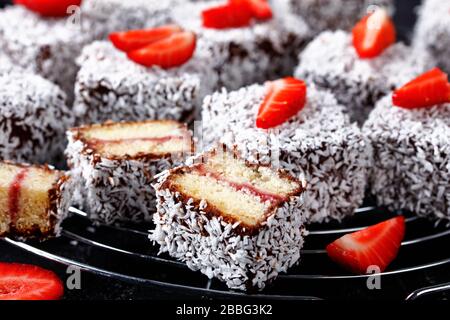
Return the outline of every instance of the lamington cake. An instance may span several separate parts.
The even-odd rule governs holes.
[[[29,238],[37,238],[42,240],[53,236],[58,235],[61,223],[68,211],[68,206],[70,205],[73,188],[70,177],[62,172],[54,170],[46,166],[34,166],[1,161],[0,164],[0,237]]]
[[[428,50],[441,67],[448,73],[450,73],[450,1],[434,0],[424,0],[421,8],[419,11],[419,18],[417,23],[413,42],[415,47]]]
[[[377,6],[387,8],[392,14],[394,7],[394,0],[272,0],[275,11],[284,11],[288,10],[302,19],[304,19],[314,33],[316,34],[326,30],[349,30],[357,22],[358,18],[367,13],[371,6]]]
[[[165,24],[170,22],[170,10],[177,2],[183,0],[129,0],[125,1],[121,0],[86,0],[82,2],[81,10],[84,19],[88,19],[94,27],[92,31],[94,39],[105,39],[112,32],[119,30],[126,30],[147,28]]]
[[[72,111],[67,107],[65,93],[58,87],[49,81],[37,75],[30,74],[18,67],[1,64],[0,69],[0,159],[11,160],[21,162],[48,163],[59,165],[62,160],[61,154],[66,144],[65,132],[73,123]]]
[[[90,29],[85,20],[74,17],[45,17],[22,6],[16,5],[0,9],[0,46],[5,54],[9,56],[13,63],[40,75],[61,86],[71,101],[73,94],[73,87],[77,70],[75,60],[84,45],[92,41],[91,35],[86,31]]]
[[[69,144],[66,151],[68,162],[78,187],[76,199],[79,205],[85,208],[92,220],[109,224],[121,221],[139,221],[151,220],[151,216],[155,209],[155,194],[150,185],[154,175],[177,164],[181,164],[185,156],[189,156],[193,150],[191,135],[186,126],[173,121],[146,121],[142,122],[124,122],[99,124],[75,128],[68,131]]]
[[[421,216],[450,220],[450,86],[447,75],[437,69],[434,69],[379,101],[364,126],[363,131],[373,146],[374,160],[370,178],[370,188],[379,205],[384,205],[391,209],[405,209]]]
[[[177,66],[167,67],[156,65],[144,65],[147,51],[146,47],[126,53],[120,51],[110,41],[101,41],[95,42],[85,48],[78,60],[80,67],[75,86],[75,99],[74,110],[78,123],[95,123],[109,120],[118,121],[136,121],[150,119],[169,119],[187,121],[193,118],[204,96],[212,91],[217,82],[216,77],[213,73],[211,58],[205,50],[196,45],[195,35],[185,32],[178,28],[178,34],[186,35],[193,38],[194,51],[191,58]],[[165,54],[158,48],[153,55],[164,60]],[[174,45],[167,56],[167,61],[178,47]],[[175,28],[177,26],[162,26],[157,29]],[[143,33],[153,32],[151,28]]]
[[[356,124],[352,124],[344,111],[344,107],[339,104],[331,93],[317,89],[314,85],[308,85],[307,92],[303,81],[291,78],[285,78],[262,85],[254,85],[234,91],[223,90],[205,98],[202,110],[203,122],[203,142],[206,147],[220,141],[230,147],[235,145],[246,159],[253,163],[269,164],[286,170],[296,177],[304,177],[308,183],[306,190],[304,208],[309,222],[322,222],[336,219],[340,220],[354,212],[362,203],[366,186],[367,173],[371,159],[370,148]]]
[[[360,125],[364,122],[377,101],[392,90],[402,85],[412,78],[432,67],[432,60],[425,51],[412,49],[402,43],[387,44],[386,48],[374,46],[373,52],[366,52],[367,56],[357,52],[354,45],[356,36],[346,32],[339,30],[337,31],[326,31],[317,36],[305,49],[299,56],[300,63],[295,71],[295,76],[306,80],[310,83],[314,83],[319,87],[331,90],[341,104],[345,106],[350,115],[352,120],[356,120]],[[386,39],[392,35],[386,34],[382,35],[377,39]],[[395,40],[395,31],[392,38]]]
[[[225,282],[230,289],[248,290],[262,289],[281,272],[285,272],[299,260],[304,234],[303,224],[304,220],[300,210],[305,181],[298,181],[284,172],[278,172],[266,166],[251,165],[240,159],[235,152],[226,151],[224,147],[219,148],[190,160],[187,165],[163,172],[155,185],[157,200],[157,211],[154,215],[155,230],[151,232],[150,239],[161,245],[160,252],[167,252],[172,256],[185,262],[190,269],[199,270],[210,278],[215,277]]]
[[[206,1],[208,2],[187,3],[177,6],[173,11],[173,18],[175,22],[186,29],[192,30],[197,34],[198,38],[203,40],[200,44],[209,54],[212,58],[214,68],[219,78],[218,88],[225,87],[229,89],[235,89],[255,83],[259,83],[282,76],[291,74],[297,62],[297,56],[311,36],[308,28],[302,20],[297,19],[288,12],[284,12],[282,18],[272,17],[272,11],[264,11],[262,16],[249,11],[241,5],[247,1]],[[264,1],[256,1],[256,3],[264,3]]]

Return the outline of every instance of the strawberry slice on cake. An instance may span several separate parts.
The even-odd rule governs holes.
[[[177,25],[168,25],[155,28],[142,30],[135,30],[111,33],[109,38],[116,48],[127,53],[129,59],[139,64],[147,67],[158,66],[166,69],[180,66],[190,60],[194,53],[196,46],[196,37],[193,32],[185,31]]]
[[[109,35],[109,38],[116,48],[125,52],[127,52],[142,48],[150,44],[168,37],[183,30],[178,25],[166,25],[161,27],[146,29],[125,31],[121,32],[114,32]]]
[[[69,9],[72,6],[80,6],[83,0],[14,0],[14,4],[23,6],[30,10],[39,14],[45,17],[62,17],[66,16],[70,14]]]
[[[392,100],[394,105],[405,108],[418,108],[429,107],[450,102],[450,84],[448,80],[448,75],[438,68],[434,68],[431,70],[426,72],[415,79],[409,82],[402,87],[398,89],[393,93]]]
[[[230,1],[229,3],[223,4],[206,9],[202,11],[202,21],[205,28],[219,29],[236,28],[245,27],[249,25],[252,17],[252,13],[249,7],[245,1]]]
[[[377,9],[377,10],[366,16],[356,24],[352,31],[353,37],[353,44],[360,58],[373,58],[378,56],[388,47],[395,43],[396,39],[396,32],[394,24],[385,9]]]
[[[272,18],[273,16],[272,8],[267,0],[243,0],[248,2],[253,16],[257,19],[262,20],[267,20]]]
[[[271,7],[267,0],[230,0],[226,3],[208,8],[202,11],[202,21],[205,28],[219,29],[236,28],[248,27],[251,23],[253,18],[259,20],[267,20],[271,19],[273,15]]]
[[[267,94],[259,109],[256,121],[256,125],[258,128],[267,129],[281,124],[297,114],[305,106],[306,100],[306,84],[301,80],[290,77],[281,79],[268,83]]]
[[[181,32],[177,32],[137,50],[128,52],[128,57],[135,62],[146,67],[157,66],[164,68],[171,68],[179,66],[190,60],[194,53],[196,46],[196,35],[192,32],[185,31]]]

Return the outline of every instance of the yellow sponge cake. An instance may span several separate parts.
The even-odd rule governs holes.
[[[0,162],[0,236],[9,236],[23,238],[35,237],[41,239],[56,235],[59,229],[59,224],[67,212],[71,196],[71,189],[70,178],[60,171],[54,170],[46,166],[34,166],[22,164],[16,164],[9,162]]]

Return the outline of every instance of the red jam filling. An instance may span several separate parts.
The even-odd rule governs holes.
[[[12,223],[15,223],[17,219],[17,216],[19,212],[19,202],[22,185],[23,182],[28,172],[28,168],[23,168],[14,178],[14,179],[10,185],[8,193],[9,201],[8,200],[9,209],[9,213],[11,220]]]
[[[237,191],[243,191],[251,194],[261,198],[264,203],[265,201],[274,202],[285,201],[286,197],[281,196],[277,194],[272,193],[263,191],[248,183],[237,183],[225,178],[220,174],[216,172],[210,171],[202,164],[195,167],[195,171],[199,174],[203,176],[207,176],[212,178],[218,181],[224,182],[230,186]]]

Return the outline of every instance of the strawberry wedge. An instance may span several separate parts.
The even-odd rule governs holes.
[[[356,24],[352,31],[353,39],[353,45],[360,58],[373,58],[379,56],[382,52],[396,41],[396,32],[394,24],[387,12],[383,9],[377,9],[376,11],[366,16]]]
[[[267,20],[272,18],[273,14],[269,2],[266,0],[230,0],[224,4],[205,9],[202,12],[202,20],[204,28],[222,29],[233,28],[237,28],[249,26],[253,18],[260,20]]]
[[[61,298],[64,292],[63,282],[52,272],[36,266],[30,265],[11,263],[0,263],[0,300],[56,300]]]
[[[131,51],[127,53],[128,57],[133,61],[146,67],[157,66],[164,68],[170,68],[179,66],[187,62],[192,57],[196,47],[196,35],[192,32],[184,31],[175,33],[170,36],[158,41],[152,43],[140,49]]]
[[[256,125],[258,128],[267,129],[280,125],[298,113],[305,106],[307,89],[306,85],[303,81],[290,77],[288,77],[268,83],[267,92],[266,96],[259,109],[256,121]]]
[[[448,75],[438,68],[434,68],[418,77],[395,91],[392,96],[393,104],[396,106],[409,109],[418,108],[431,107],[440,104],[450,102],[450,84],[448,80]]]
[[[386,268],[396,257],[405,233],[405,220],[403,216],[399,216],[375,225],[353,233],[345,235],[327,246],[326,250],[330,258],[334,261],[355,274],[366,274],[370,266],[377,266],[382,273]]]
[[[116,48],[122,51],[127,52],[139,49],[144,47],[150,44],[168,37],[176,33],[183,31],[182,28],[176,25],[168,25],[150,29],[138,30],[133,30],[122,32],[115,32],[110,34],[109,37],[110,40]]]
[[[238,1],[234,0],[224,4],[220,5],[209,8],[202,11],[202,21],[205,28],[219,29],[236,28],[244,27],[250,25],[251,20],[252,16],[252,12],[247,2],[248,1]]]
[[[268,0],[230,0],[229,3],[234,3],[238,5],[246,5],[250,11],[253,18],[255,18],[259,20],[267,20],[272,18],[273,16],[272,10]]]
[[[70,6],[80,6],[82,1],[83,0],[14,0],[14,4],[21,5],[25,7],[29,10],[39,14],[43,16],[50,17],[62,17],[66,16],[71,13],[67,11]]]

